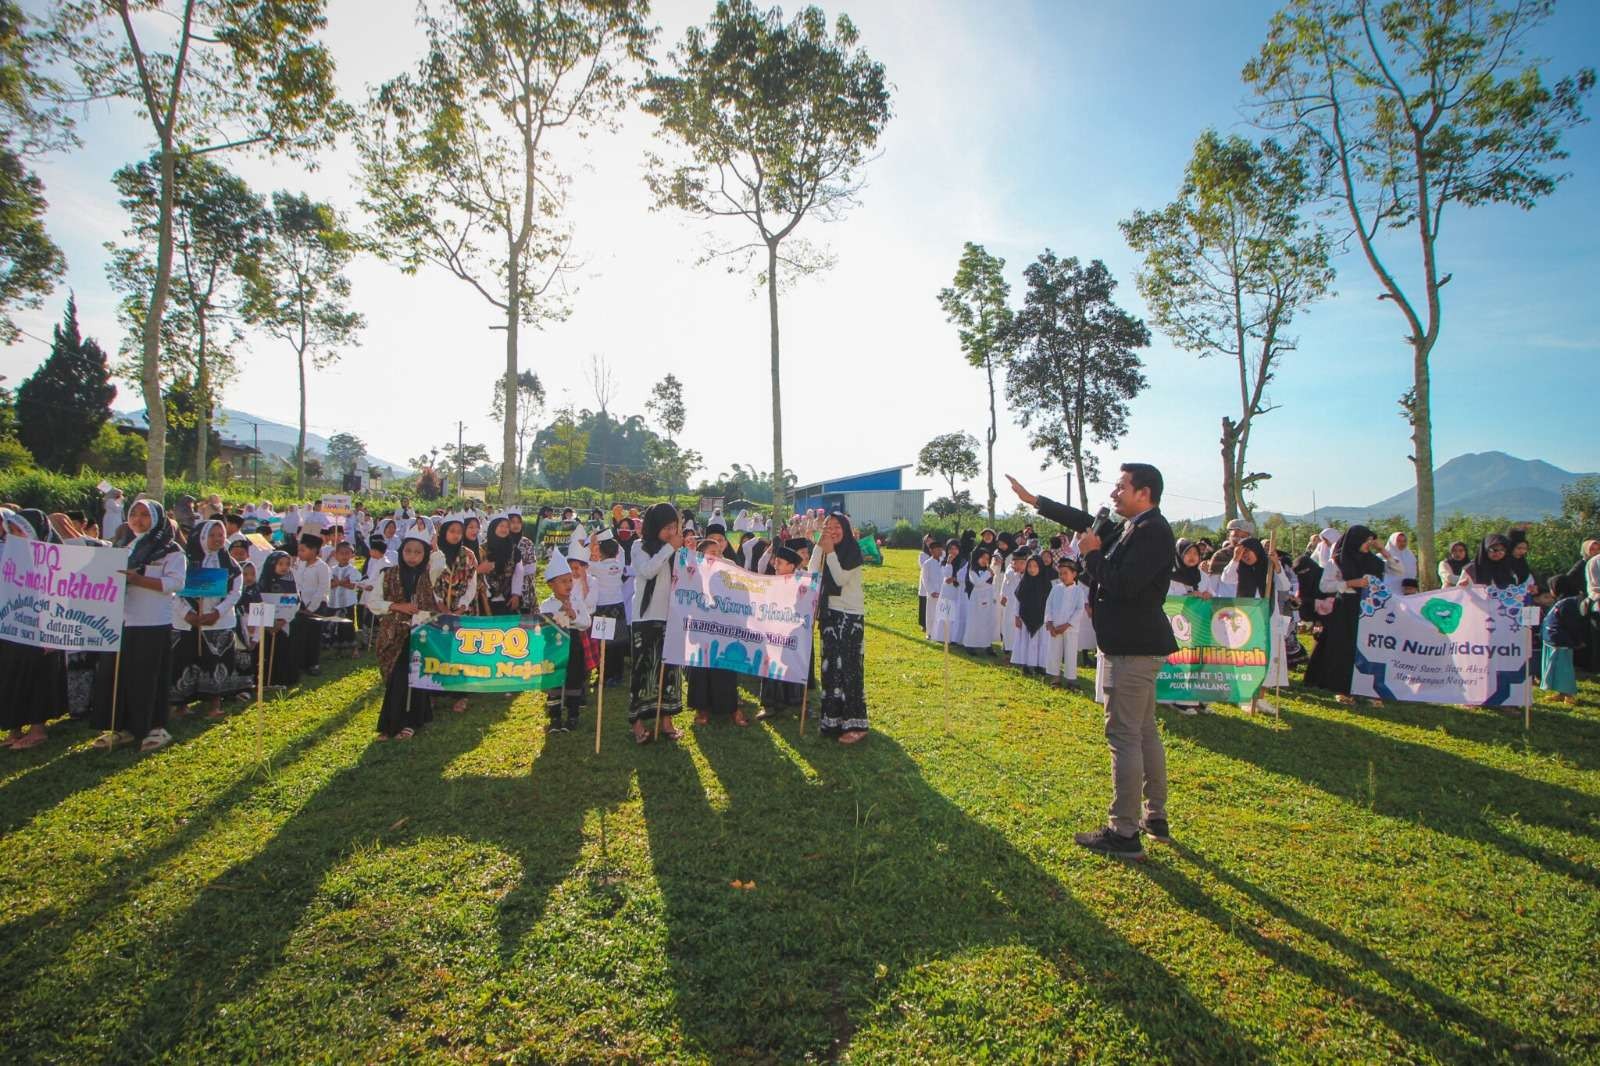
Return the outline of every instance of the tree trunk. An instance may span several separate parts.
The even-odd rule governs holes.
[[[143,347],[141,365],[141,389],[145,400],[148,423],[146,485],[146,494],[159,501],[163,499],[167,420],[161,386],[160,363],[161,327],[169,291],[173,259],[173,217],[176,155],[169,138],[163,144],[159,162],[160,178],[156,274],[143,329]]]
[[[197,413],[197,435],[194,470],[194,478],[197,483],[205,482],[207,467],[207,440],[210,421],[210,380],[206,355],[207,337],[204,316],[198,323],[199,334],[197,355],[196,391]]]
[[[996,394],[995,390],[992,359],[985,359],[985,365],[988,381],[990,422],[987,433],[987,468],[988,516],[990,525],[994,526],[996,519],[996,490],[995,486],[993,454],[997,436]]]
[[[1236,459],[1238,440],[1236,426],[1229,417],[1223,416],[1221,420],[1222,431],[1221,442],[1221,453],[1223,465],[1223,485],[1224,523],[1231,521],[1239,516],[1236,502],[1239,498]]]
[[[1086,483],[1081,445],[1075,451],[1074,462],[1081,505],[1086,511],[1088,505]]]
[[[514,269],[509,287],[506,314],[506,374],[503,386],[504,396],[503,450],[500,489],[502,507],[508,506],[518,498],[520,475],[517,432],[518,390],[518,335],[521,295]]]
[[[297,462],[297,496],[304,498],[305,485],[307,418],[305,349],[302,345],[297,351],[299,394],[299,416]]]
[[[1430,380],[1429,360],[1432,343],[1422,338],[1414,343],[1414,401],[1411,413],[1417,495],[1415,528],[1417,544],[1419,586],[1425,590],[1436,586],[1434,469],[1432,458]]]
[[[772,521],[775,529],[782,524],[786,516],[781,513],[784,506],[784,467],[782,447],[782,424],[777,274],[778,264],[777,243],[768,241],[768,269],[767,273],[770,334],[773,446]]]

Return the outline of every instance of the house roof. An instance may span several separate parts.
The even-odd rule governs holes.
[[[839,482],[865,478],[880,474],[895,472],[911,468],[912,464],[907,463],[889,467],[860,472],[823,479],[814,482],[799,484],[792,490],[790,494],[804,494],[809,490],[818,490],[827,485]]]

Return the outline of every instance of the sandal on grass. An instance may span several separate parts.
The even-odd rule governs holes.
[[[11,750],[18,751],[27,750],[44,744],[48,739],[48,735],[41,729],[35,729],[14,740],[10,741],[7,745]]]
[[[411,739],[415,734],[411,728],[407,727],[398,732],[393,739],[402,741]]]
[[[741,727],[748,727],[751,722],[747,719],[742,710],[736,709],[733,713],[732,719],[735,725]]]
[[[164,729],[151,730],[140,744],[140,753],[149,753],[157,751],[171,743],[174,738]]]
[[[113,732],[107,731],[101,733],[91,745],[95,750],[111,750],[134,743],[136,738],[124,731]]]
[[[854,730],[843,733],[839,739],[839,743],[845,745],[853,745],[865,739],[868,733],[863,730]]]

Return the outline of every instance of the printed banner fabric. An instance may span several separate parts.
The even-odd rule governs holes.
[[[1157,700],[1163,702],[1241,702],[1251,700],[1267,676],[1270,623],[1267,600],[1258,598],[1230,599],[1226,598],[1168,597],[1164,606],[1180,649],[1169,656],[1157,675]]]
[[[228,594],[228,574],[226,570],[219,568],[190,566],[187,571],[185,588],[178,594],[184,598],[200,599],[205,598],[222,598]]]
[[[59,545],[17,537],[8,537],[0,554],[0,639],[33,646],[78,651],[119,651],[123,628],[126,578],[120,571],[127,567],[128,549],[76,545]]]
[[[674,579],[666,629],[664,660],[675,665],[714,667],[772,679],[808,676],[812,645],[811,632],[820,590],[820,574],[802,570],[787,576],[755,574],[721,560],[706,558],[680,548],[674,563]]]
[[[1523,706],[1528,699],[1531,628],[1522,624],[1523,589],[1471,586],[1396,597],[1379,584],[1361,599],[1352,694],[1389,700],[1489,706]]]
[[[565,679],[569,654],[573,653],[573,641],[560,626],[512,615],[487,617],[438,617],[426,624],[411,627],[409,673],[410,687],[427,690],[502,692],[559,688]]]
[[[564,555],[573,533],[579,523],[575,521],[564,521],[549,519],[539,520],[535,531],[534,542],[540,561],[547,561],[553,550],[560,550]]]

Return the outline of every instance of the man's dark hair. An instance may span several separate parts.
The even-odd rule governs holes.
[[[1152,506],[1160,504],[1164,486],[1163,478],[1158,468],[1152,465],[1143,463],[1123,463],[1119,468],[1130,475],[1130,483],[1135,490],[1148,489]]]

